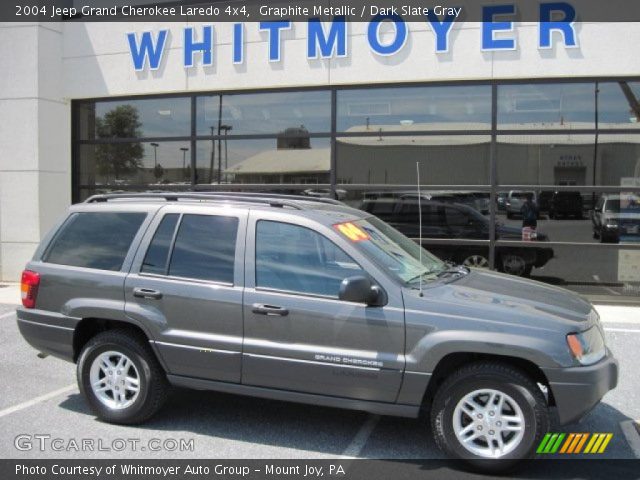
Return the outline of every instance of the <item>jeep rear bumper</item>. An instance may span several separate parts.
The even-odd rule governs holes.
[[[563,424],[576,422],[597,405],[605,394],[616,387],[618,380],[618,361],[608,352],[607,356],[594,365],[555,369],[542,369],[549,381],[551,390],[557,407],[559,422]]]
[[[43,313],[38,310],[26,310],[18,307],[17,312],[17,322],[20,333],[27,342],[38,351],[69,361],[74,361],[73,346],[74,329],[67,318]]]

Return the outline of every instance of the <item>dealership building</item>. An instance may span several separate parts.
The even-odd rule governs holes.
[[[412,210],[418,167],[424,203],[424,246],[451,260],[505,270],[515,251],[528,258],[541,244],[519,235],[523,220],[507,210],[509,200],[532,194],[540,210],[538,229],[552,258],[524,269],[532,278],[582,293],[595,300],[640,303],[640,23],[453,22],[449,25],[408,21],[392,15],[364,22],[180,22],[160,23],[78,21],[0,24],[0,256],[0,281],[16,281],[40,240],[71,204],[97,194],[117,191],[196,190],[268,191],[334,197],[388,219],[418,215]],[[577,198],[579,192],[582,214],[564,218],[560,203],[563,197]],[[601,228],[613,229],[605,239]]]

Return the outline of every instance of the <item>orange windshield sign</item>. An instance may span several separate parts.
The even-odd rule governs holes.
[[[351,222],[344,222],[346,223],[335,224],[334,227],[336,229],[346,237],[353,242],[358,242],[368,240],[370,239],[370,236],[362,229],[353,223]]]

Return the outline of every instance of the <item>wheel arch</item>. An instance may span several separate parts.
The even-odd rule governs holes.
[[[438,389],[453,372],[464,366],[472,363],[489,362],[499,363],[516,368],[524,373],[536,383],[546,387],[548,405],[552,406],[556,404],[552,394],[547,377],[537,364],[526,358],[508,355],[493,354],[480,352],[467,351],[465,352],[456,352],[447,354],[438,361],[430,377],[422,398],[422,403],[423,408],[429,408],[434,397]]]
[[[142,327],[132,322],[102,318],[88,317],[90,318],[84,318],[75,326],[73,337],[73,361],[77,362],[80,353],[89,340],[98,334],[110,330],[123,330],[128,331],[149,343],[154,354],[164,369],[166,369],[161,357],[158,354],[150,337]]]

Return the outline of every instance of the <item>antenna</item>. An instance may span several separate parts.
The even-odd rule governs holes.
[[[421,193],[420,176],[420,166],[418,161],[416,162],[417,178],[418,207],[419,221],[419,259],[420,267],[422,268],[422,219]],[[422,297],[423,296],[422,285],[422,274],[420,274],[419,281],[419,296]]]

